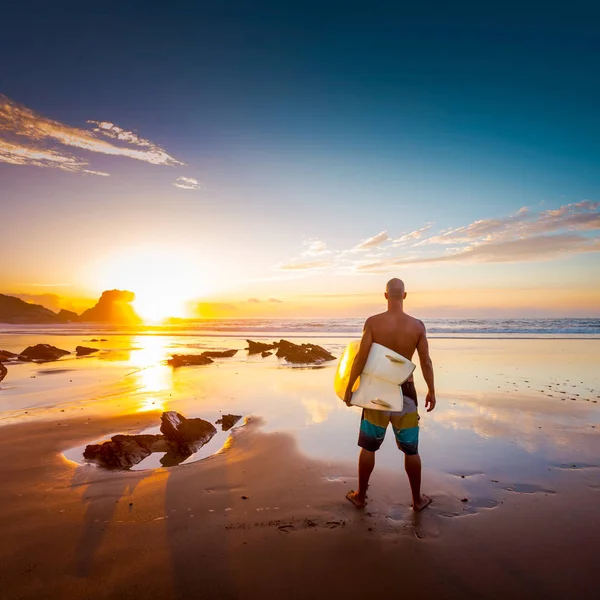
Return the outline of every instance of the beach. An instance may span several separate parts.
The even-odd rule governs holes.
[[[209,333],[99,331],[63,328],[4,330],[0,337],[1,349],[17,352],[34,343],[47,343],[72,351],[78,344],[101,349],[88,357],[67,356],[56,362],[8,364],[8,376],[0,385],[1,443],[4,459],[0,468],[0,525],[5,541],[0,552],[2,598],[255,598],[358,597],[382,593],[404,593],[420,598],[592,596],[597,587],[596,563],[600,550],[600,376],[597,371],[600,341],[592,336],[432,336],[430,343],[436,374],[438,406],[432,414],[421,410],[420,451],[424,464],[423,487],[434,503],[419,515],[410,510],[410,491],[391,432],[378,453],[366,510],[356,510],[343,496],[356,486],[357,433],[361,410],[347,408],[331,390],[336,361],[312,367],[291,365],[275,357],[247,356],[245,335],[269,342],[281,338],[320,344],[338,357],[354,333],[329,331],[325,337],[302,331]],[[130,471],[109,471],[83,462],[82,448],[118,433],[157,432],[161,413],[168,410],[213,422],[230,412],[244,417],[230,432],[220,432],[195,455],[178,466],[163,468],[154,454]],[[237,349],[237,354],[209,365],[174,368],[164,363],[173,353]],[[421,400],[426,392],[419,370],[414,379]]]

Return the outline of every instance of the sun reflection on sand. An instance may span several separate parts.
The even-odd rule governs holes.
[[[169,355],[168,348],[171,340],[163,336],[136,336],[132,341],[141,348],[132,353],[129,363],[139,369],[132,374],[135,378],[134,388],[142,397],[135,409],[138,412],[157,410],[164,411],[168,402],[166,396],[173,389],[172,370],[165,362]]]

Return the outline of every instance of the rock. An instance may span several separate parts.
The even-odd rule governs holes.
[[[261,351],[261,356],[264,358],[272,355],[274,353],[267,351],[263,351],[262,353]]]
[[[281,340],[276,344],[278,349],[277,353],[277,357],[283,358],[289,362],[294,363],[309,363],[314,364],[336,359],[336,357],[320,346],[312,344],[295,344],[286,340]]]
[[[222,425],[222,431],[228,431],[243,417],[238,415],[226,414],[219,419],[214,423]]]
[[[83,312],[79,320],[85,322],[111,323],[118,324],[138,324],[142,322],[141,318],[136,314],[131,303],[135,300],[135,293],[123,290],[109,290],[103,292],[100,298],[95,306]]]
[[[191,453],[196,451],[210,440],[217,432],[216,428],[209,422],[199,418],[191,419],[187,419],[180,414],[174,411],[163,412],[161,419],[161,426],[160,430],[168,440],[177,446],[181,453]]]
[[[100,444],[94,444],[86,446],[84,453],[84,458],[104,467],[111,468],[128,469],[142,461],[154,451],[160,451],[159,448],[167,447],[167,442],[163,435],[116,435],[111,438],[111,441]]]
[[[4,350],[0,350],[0,363],[3,362],[10,362],[18,359],[18,355],[14,353]]]
[[[194,354],[186,355],[182,355],[174,354],[167,362],[170,366],[177,367],[195,365],[205,365],[213,363],[213,360],[210,358],[202,355]]]
[[[57,360],[63,356],[70,354],[69,352],[47,344],[36,344],[38,345],[28,347],[19,355],[19,359],[25,361],[47,362]]]
[[[75,350],[77,356],[86,356],[99,351],[99,349],[80,346],[77,346]]]
[[[275,348],[277,346],[274,343],[268,344],[261,342],[257,342],[250,340],[246,340],[248,344],[247,350],[250,355],[255,354],[261,353],[261,352],[270,350]]]
[[[5,378],[8,372],[8,370],[1,362],[0,364],[0,383]]]
[[[219,351],[208,351],[202,352],[202,356],[210,358],[222,358],[233,357],[239,350],[231,349],[233,350]]]
[[[80,319],[79,315],[75,312],[64,309],[61,309],[57,316],[59,320],[66,323],[69,322],[78,322]]]

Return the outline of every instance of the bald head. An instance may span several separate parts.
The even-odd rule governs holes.
[[[386,289],[386,298],[391,299],[403,299],[405,296],[405,286],[403,281],[397,278],[393,278],[387,282]]]

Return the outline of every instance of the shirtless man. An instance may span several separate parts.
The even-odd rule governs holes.
[[[388,424],[391,422],[398,448],[405,454],[405,469],[410,483],[415,511],[420,511],[431,503],[432,499],[421,493],[421,461],[418,453],[419,417],[417,410],[417,397],[412,376],[402,386],[404,401],[402,412],[392,412],[364,409],[361,421],[358,444],[361,448],[359,457],[358,480],[358,490],[349,492],[346,498],[359,508],[366,506],[366,497],[369,480],[375,465],[375,453],[382,444]],[[425,326],[421,321],[405,313],[403,303],[406,295],[404,283],[399,279],[392,279],[387,283],[385,296],[388,306],[387,311],[368,318],[365,324],[359,351],[354,361],[344,399],[345,403],[350,406],[353,386],[363,370],[367,360],[372,343],[377,343],[391,349],[408,359],[412,359],[413,353],[417,350],[423,375],[428,388],[425,404],[428,413],[436,406],[433,367],[429,352]]]

